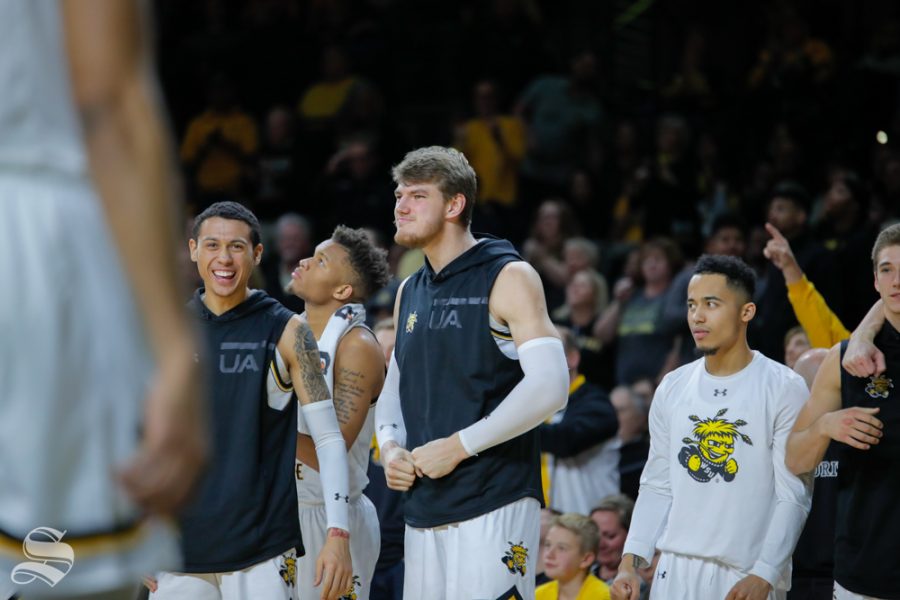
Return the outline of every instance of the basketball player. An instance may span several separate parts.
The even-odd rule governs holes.
[[[97,599],[132,597],[144,572],[177,565],[177,545],[169,528],[143,516],[143,509],[168,513],[185,500],[203,460],[204,438],[200,429],[197,348],[177,282],[175,176],[145,29],[137,3],[129,0],[7,1],[0,2],[0,188],[0,277],[4,282],[0,302],[0,484],[0,598],[7,598],[10,585],[28,599],[50,594]],[[112,479],[117,470],[130,500]]]
[[[379,522],[374,504],[362,493],[368,483],[367,473],[370,446],[374,429],[374,413],[369,407],[378,399],[385,377],[385,360],[374,333],[365,326],[365,312],[362,303],[386,284],[389,278],[386,252],[374,246],[364,230],[338,226],[330,238],[317,246],[313,256],[302,260],[293,272],[290,291],[305,302],[305,316],[315,337],[326,368],[325,377],[333,396],[340,428],[349,453],[350,481],[350,551],[354,570],[351,587],[345,595],[367,600],[380,548]],[[315,557],[326,540],[326,512],[315,447],[303,423],[297,442],[296,476],[301,530],[307,554],[298,559],[298,579],[299,598],[318,598],[320,591],[315,585]],[[290,381],[288,374],[281,372],[285,381]]]
[[[792,581],[787,600],[833,600],[833,573],[834,537],[839,461],[838,449],[832,445],[814,471],[814,493],[811,507],[805,526],[792,555]],[[827,348],[812,348],[803,353],[796,361],[793,368],[804,380],[810,390],[816,374],[828,352]]]
[[[688,288],[688,320],[696,347],[705,356],[666,375],[656,392],[649,417],[651,447],[619,570],[610,592],[615,599],[637,600],[640,589],[637,568],[650,562],[657,547],[662,550],[650,595],[655,600],[748,600],[783,599],[790,582],[790,558],[810,508],[811,490],[784,466],[784,443],[808,393],[802,378],[784,366],[749,348],[745,334],[756,309],[752,301],[756,280],[751,269],[736,257],[705,255],[698,260]]]
[[[296,596],[296,552],[301,546],[293,471],[297,439],[297,406],[281,373],[288,372],[306,424],[315,443],[324,494],[328,535],[316,560],[315,583],[321,586],[321,598],[334,600],[350,586],[352,572],[349,551],[347,455],[328,388],[323,377],[315,338],[307,323],[260,290],[249,290],[248,282],[262,255],[259,222],[249,210],[235,202],[218,202],[196,217],[189,248],[204,284],[189,304],[203,330],[216,370],[211,380],[213,460],[196,498],[180,516],[185,567],[182,572],[163,572],[157,577],[158,587],[150,598],[165,600],[237,600],[251,597],[290,600]]]
[[[533,598],[535,567],[538,551],[541,490],[538,436],[534,427],[561,408],[567,397],[568,373],[562,345],[547,312],[540,280],[533,268],[522,260],[509,242],[488,237],[476,240],[469,228],[477,186],[474,172],[462,153],[450,148],[429,147],[411,151],[394,169],[396,242],[425,252],[426,264],[403,283],[395,305],[396,347],[376,410],[377,432],[389,486],[405,492],[405,598]]]
[[[817,467],[833,439],[841,442],[835,539],[834,596],[837,600],[872,598],[881,599],[900,598],[900,556],[897,552],[896,536],[900,526],[896,505],[900,497],[900,408],[896,402],[900,392],[900,360],[900,224],[883,229],[873,245],[874,286],[881,298],[885,321],[874,343],[884,353],[885,367],[884,372],[865,378],[851,377],[840,365],[846,342],[834,346],[829,351],[814,381],[811,396],[800,414],[788,442],[786,462],[793,473],[809,473]]]

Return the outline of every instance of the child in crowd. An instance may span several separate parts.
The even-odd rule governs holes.
[[[610,600],[609,590],[606,584],[588,571],[594,562],[599,541],[599,532],[596,524],[588,517],[574,513],[567,513],[554,518],[542,547],[542,557],[546,575],[552,580],[536,589],[536,600]]]

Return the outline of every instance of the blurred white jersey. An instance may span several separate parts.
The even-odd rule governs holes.
[[[86,155],[72,102],[63,47],[59,5],[57,1],[3,0],[0,4],[0,176],[0,279],[5,283],[0,298],[0,548],[0,588],[13,581],[25,597],[65,593],[92,594],[140,581],[140,574],[177,566],[177,547],[169,528],[143,519],[113,480],[114,473],[134,452],[139,440],[143,397],[153,367],[134,302],[96,194],[86,174]]]
[[[58,1],[4,0],[0,5],[0,88],[3,92],[0,99],[0,168],[36,169],[80,175],[85,173],[87,162],[78,121],[72,102],[60,17],[60,10]]]

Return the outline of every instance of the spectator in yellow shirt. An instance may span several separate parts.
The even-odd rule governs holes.
[[[217,75],[212,79],[208,92],[208,106],[203,112],[191,120],[180,149],[181,159],[189,173],[193,191],[203,205],[222,198],[234,199],[241,194],[242,188],[251,174],[258,145],[257,129],[254,120],[239,107],[232,83],[223,75]]]
[[[590,568],[596,557],[596,551],[599,541],[599,533],[596,524],[588,517],[575,513],[567,513],[554,518],[551,524],[541,550],[545,572],[552,580],[536,588],[536,600],[610,600],[608,585],[589,572]]]
[[[829,348],[840,341],[850,338],[850,333],[828,306],[823,297],[806,277],[798,263],[785,236],[772,223],[766,223],[765,228],[772,237],[767,243],[763,254],[783,273],[789,300],[798,321],[805,331],[813,348]]]

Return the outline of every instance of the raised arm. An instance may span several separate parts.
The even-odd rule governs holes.
[[[787,442],[785,460],[786,465],[791,472],[797,475],[813,471],[822,459],[831,440],[836,440],[862,450],[868,449],[880,440],[882,424],[875,416],[879,409],[854,407],[841,410],[840,345],[834,345],[825,358],[815,378],[809,398],[798,416]]]
[[[73,95],[84,133],[91,172],[148,335],[157,370],[146,404],[144,439],[140,453],[122,473],[123,482],[136,500],[153,510],[171,511],[185,500],[203,460],[205,448],[201,414],[202,398],[193,329],[184,309],[185,294],[179,282],[176,260],[179,191],[170,138],[163,118],[144,16],[136,2],[119,0],[67,0],[61,4]]]
[[[335,599],[350,587],[352,569],[349,550],[349,477],[347,452],[327,385],[322,372],[318,347],[313,332],[301,318],[295,315],[288,323],[278,343],[278,349],[286,363],[316,450],[326,509],[327,533],[326,542],[317,560],[315,586],[321,583],[323,598]]]
[[[489,299],[489,309],[495,318],[508,326],[517,349],[519,360],[524,376],[490,415],[447,438],[438,439],[413,450],[413,458],[418,472],[432,478],[440,478],[453,471],[462,460],[515,437],[535,427],[566,404],[568,389],[568,371],[562,344],[555,329],[548,316],[540,279],[533,267],[524,262],[511,262],[502,269],[496,280]]]
[[[827,348],[840,341],[847,338],[850,334],[827,304],[822,296],[802,271],[787,240],[776,227],[768,222],[765,226],[772,239],[768,241],[764,251],[765,256],[781,271],[784,277],[789,299],[797,319],[809,337],[812,347],[822,347]]]

